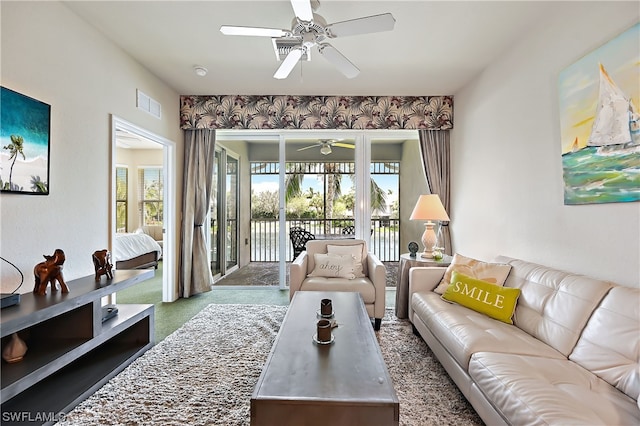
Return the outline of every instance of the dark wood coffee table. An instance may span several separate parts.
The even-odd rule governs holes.
[[[298,291],[293,298],[251,398],[251,425],[319,425],[326,426],[349,425],[399,425],[399,402],[380,350],[372,325],[361,297],[359,293]],[[338,327],[333,329],[335,341],[329,345],[318,345],[312,341],[316,331],[317,316],[322,298],[331,298]]]

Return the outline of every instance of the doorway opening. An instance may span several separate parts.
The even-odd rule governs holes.
[[[146,233],[162,247],[159,255],[162,268],[162,302],[169,302],[177,300],[177,291],[172,284],[174,282],[176,258],[175,236],[176,232],[175,226],[176,208],[175,204],[176,146],[175,142],[160,136],[116,116],[112,116],[111,191],[110,239],[109,243],[113,256],[114,265],[121,254],[115,242],[119,234]],[[126,175],[126,184],[122,183]],[[125,184],[127,191],[122,191]],[[148,266],[141,263],[140,267]]]

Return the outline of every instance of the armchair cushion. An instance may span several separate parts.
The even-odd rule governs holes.
[[[304,291],[327,291],[350,292],[359,292],[362,296],[363,300],[365,304],[373,304],[376,300],[376,295],[375,288],[372,283],[368,278],[356,278],[352,279],[342,278],[337,278],[315,277],[310,276],[304,280],[304,284],[303,287]]]
[[[354,274],[355,266],[355,258],[351,255],[344,255],[328,254],[314,253],[315,266],[313,270],[308,276],[311,277],[325,277],[354,279],[357,276]]]
[[[354,262],[354,272],[355,277],[365,277],[364,272],[363,264],[363,260],[366,260],[367,255],[364,251],[364,244],[358,244],[354,245],[327,245],[327,254],[346,255],[353,256]]]
[[[315,267],[315,261],[314,254],[319,253],[328,254],[328,245],[335,246],[355,246],[361,248],[361,257],[363,266],[363,270],[362,272],[364,276],[369,276],[368,268],[365,259],[367,259],[369,255],[364,240],[352,239],[339,239],[337,240],[312,240],[307,243],[306,250],[309,256],[309,258],[307,274],[311,273]]]

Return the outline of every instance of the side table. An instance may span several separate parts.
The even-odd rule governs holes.
[[[441,260],[437,260],[421,257],[419,252],[415,257],[411,257],[409,253],[400,255],[400,260],[397,275],[395,310],[396,317],[401,319],[408,318],[409,294],[409,270],[413,267],[447,267],[451,264],[453,257],[445,254]]]

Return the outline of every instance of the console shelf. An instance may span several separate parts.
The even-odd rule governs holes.
[[[113,280],[96,282],[93,275],[68,282],[70,293],[51,292],[50,288],[47,295],[23,294],[20,305],[2,309],[0,333],[3,347],[16,332],[27,344],[28,350],[22,361],[10,364],[3,361],[1,372],[1,412],[3,424],[49,424],[61,419],[59,413],[66,413],[105,383],[153,345],[154,315],[153,305],[126,304],[118,305],[118,315],[103,322],[101,301],[103,297],[153,277],[154,270],[116,270]]]

